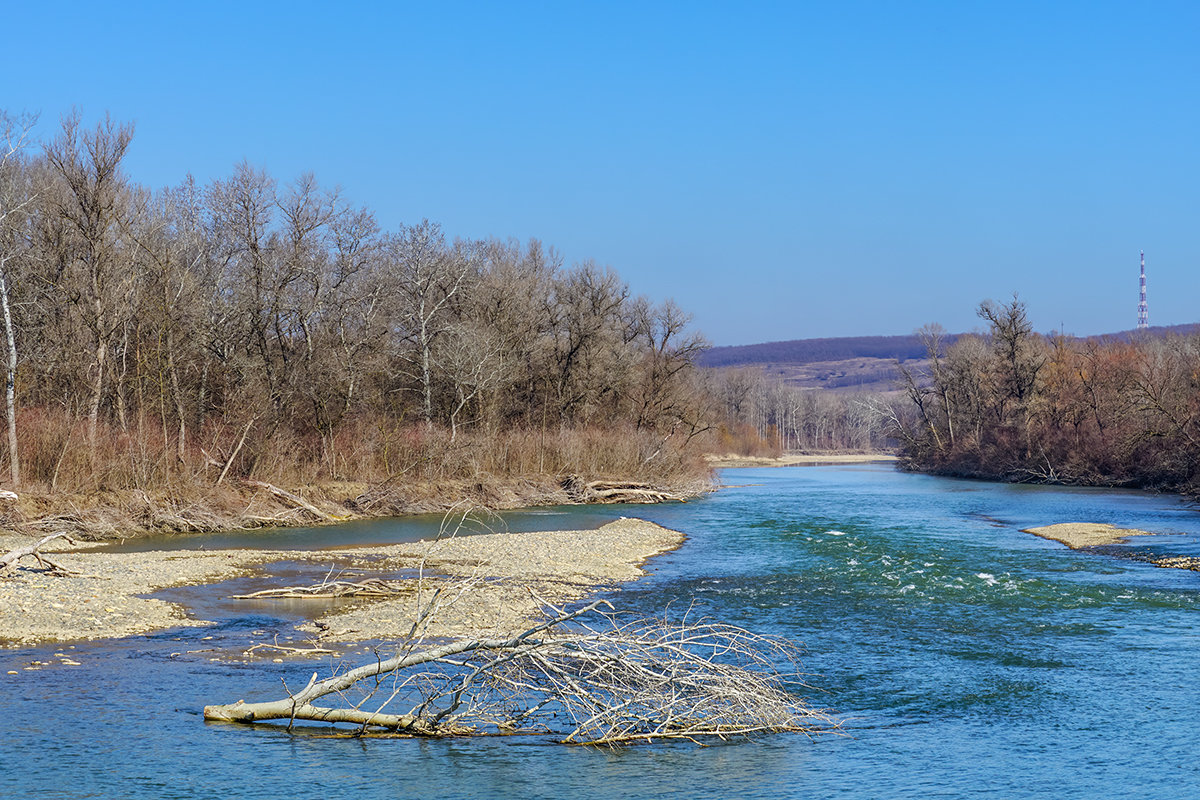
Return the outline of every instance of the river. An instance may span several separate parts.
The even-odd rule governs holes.
[[[1200,766],[1196,710],[1200,705],[1200,574],[1119,557],[1123,551],[1200,555],[1200,514],[1179,498],[1118,491],[1001,485],[899,473],[886,464],[725,470],[727,488],[696,502],[651,507],[546,509],[505,516],[512,529],[593,527],[622,514],[642,516],[688,534],[684,547],[651,562],[651,574],[618,594],[620,607],[651,612],[694,602],[709,616],[804,643],[813,702],[844,719],[844,735],[810,739],[790,735],[705,747],[688,744],[642,746],[616,751],[563,747],[532,736],[434,741],[394,739],[335,740],[203,722],[198,713],[205,703],[278,697],[282,681],[301,686],[314,667],[303,662],[234,664],[213,659],[213,650],[243,642],[251,631],[287,630],[287,615],[211,602],[204,610],[218,625],[117,641],[0,651],[0,689],[5,730],[0,742],[0,796],[51,798],[521,798],[592,797],[903,798],[918,797],[1192,798],[1200,795]],[[1101,554],[1077,552],[1022,532],[1021,528],[1064,521],[1094,521],[1167,533]],[[247,534],[224,545],[279,547],[290,535],[307,546],[398,540],[422,534],[421,523],[390,520],[308,531]],[[34,660],[51,660],[65,652],[81,664],[23,671]],[[215,539],[175,538],[170,546],[217,546]]]

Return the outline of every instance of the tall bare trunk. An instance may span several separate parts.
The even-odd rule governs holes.
[[[14,486],[20,486],[20,470],[17,437],[15,395],[15,378],[18,362],[14,331],[11,315],[5,265],[0,260],[0,307],[2,311],[7,348],[7,358],[5,384],[7,427],[10,462],[10,476]]]

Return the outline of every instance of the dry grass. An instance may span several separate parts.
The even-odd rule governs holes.
[[[174,432],[143,420],[127,430],[104,424],[90,443],[85,423],[61,412],[36,408],[22,413],[19,435],[23,472],[19,502],[0,508],[0,526],[33,532],[63,528],[91,538],[112,538],[144,531],[210,531],[251,526],[313,524],[314,515],[242,482],[253,478],[297,493],[334,519],[441,511],[463,502],[499,509],[577,501],[562,487],[569,477],[639,481],[686,496],[709,489],[709,469],[698,453],[681,447],[679,442],[627,427],[471,430],[452,437],[449,431],[421,424],[398,426],[380,420],[352,419],[331,435],[254,424],[238,449],[246,424],[214,419],[189,440],[181,459]]]

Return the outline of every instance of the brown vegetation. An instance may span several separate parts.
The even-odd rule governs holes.
[[[890,408],[894,429],[902,441],[904,461],[912,468],[943,473],[1022,481],[1143,487],[1195,493],[1200,490],[1200,334],[1083,339],[1034,334],[1023,304],[1015,297],[1009,304],[982,303],[978,313],[990,326],[986,336],[961,336],[947,348],[940,328],[932,326],[923,330],[931,365],[927,374],[906,373],[907,404]]]

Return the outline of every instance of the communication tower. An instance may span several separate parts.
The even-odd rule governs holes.
[[[1138,313],[1137,330],[1143,330],[1148,328],[1148,308],[1146,292],[1146,283],[1145,268],[1144,251],[1140,251],[1140,301],[1138,307]]]

